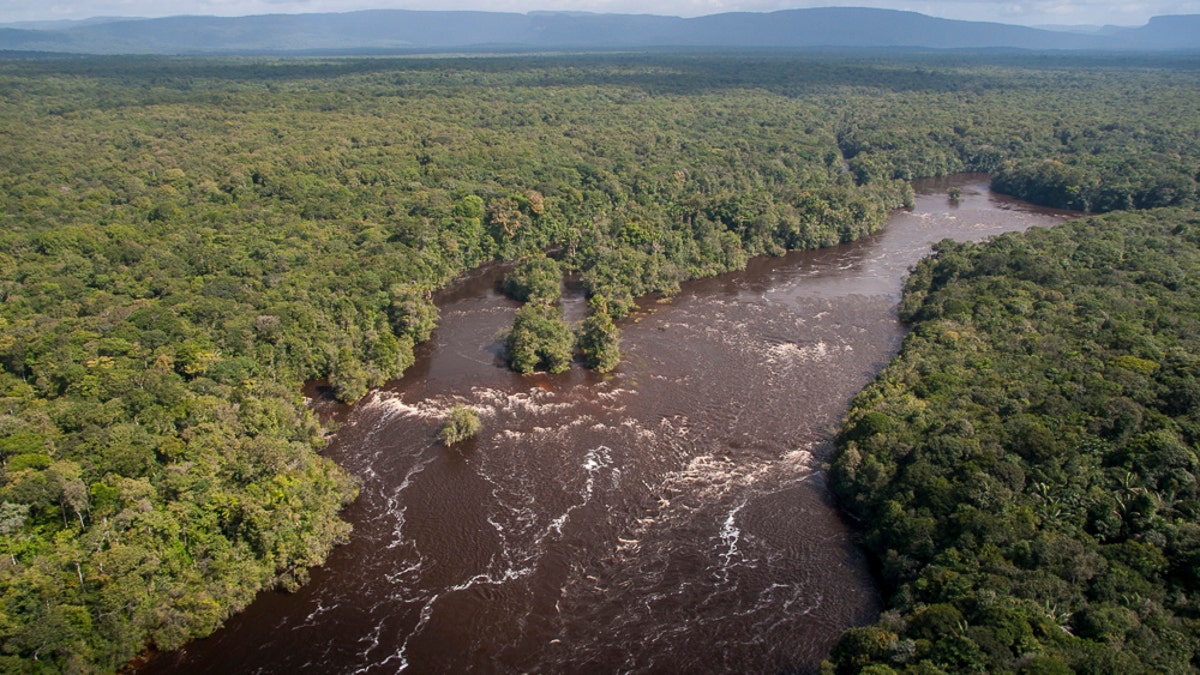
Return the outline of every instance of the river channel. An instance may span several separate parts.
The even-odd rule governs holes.
[[[518,305],[498,295],[499,272],[474,273],[440,295],[441,323],[406,376],[347,411],[327,454],[362,480],[361,496],[345,513],[355,532],[296,594],[265,593],[211,637],[150,661],[139,673],[396,673],[612,673],[813,672],[844,628],[872,621],[882,606],[868,563],[829,495],[822,466],[832,452],[831,437],[850,400],[898,350],[905,330],[895,317],[903,276],[940,239],[978,240],[998,233],[1059,223],[1065,216],[991,194],[984,176],[970,175],[920,184],[915,209],[895,213],[881,232],[849,245],[753,261],[745,272],[689,283],[669,303],[650,299],[623,325],[622,364],[606,378],[575,368],[565,375],[520,376],[505,370],[498,336],[510,323]],[[475,407],[484,422],[479,437],[448,450],[434,438],[441,419],[456,403]],[[945,193],[952,184],[964,189],[956,204]]]

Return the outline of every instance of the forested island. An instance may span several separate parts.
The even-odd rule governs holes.
[[[877,626],[851,630],[829,664],[835,670],[1126,668],[1181,671],[1195,663],[1197,609],[1191,597],[1196,460],[1193,271],[1200,144],[1199,62],[1188,57],[890,55],[755,53],[400,59],[59,58],[0,62],[0,458],[0,662],[7,671],[119,669],[145,649],[170,649],[211,632],[264,588],[296,586],[349,531],[336,514],[356,494],[353,480],[319,453],[326,435],[299,393],[304,382],[324,377],[339,400],[351,402],[405,371],[438,322],[431,292],[490,260],[516,263],[507,291],[524,302],[506,345],[516,370],[613,369],[618,362],[616,323],[647,293],[673,294],[685,280],[739,270],[749,258],[852,241],[874,230],[913,195],[908,180],[963,171],[993,172],[997,187],[1035,202],[1096,211],[1173,207],[1115,216],[975,247],[948,243],[912,276],[901,315],[917,324],[905,352],[850,414],[833,469],[837,492],[868,529],[868,544],[881,558],[893,606]],[[592,300],[582,326],[568,327],[555,304],[561,275],[577,275]]]

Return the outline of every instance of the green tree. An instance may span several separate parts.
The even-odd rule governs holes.
[[[481,421],[478,413],[472,408],[462,405],[456,405],[446,417],[437,436],[444,446],[450,446],[473,437],[478,433],[481,427]]]
[[[329,377],[329,383],[339,401],[350,403],[356,401],[366,394],[370,386],[370,379],[366,369],[349,348],[343,348],[339,353],[337,361]]]
[[[561,308],[535,303],[529,303],[519,308],[510,332],[506,340],[506,348],[511,367],[519,372],[530,373],[540,369],[553,373],[565,372],[570,366],[575,341],[572,332],[563,319]]]
[[[606,298],[600,293],[588,300],[591,312],[582,323],[578,344],[587,367],[602,373],[610,372],[618,365],[620,357],[619,347],[620,337],[619,332],[609,312]]]
[[[0,507],[0,535],[8,538],[8,550],[12,564],[16,567],[17,561],[13,550],[11,538],[23,529],[27,521],[30,508],[28,504],[16,504],[5,501]]]
[[[539,255],[522,260],[504,280],[504,292],[517,301],[549,304],[555,302],[560,296],[561,269],[558,263],[549,257]]]

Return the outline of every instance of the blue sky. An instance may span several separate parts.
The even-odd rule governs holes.
[[[731,11],[763,12],[794,8],[822,6],[868,6],[915,11],[932,16],[957,19],[993,21],[1026,25],[1057,24],[1092,25],[1140,25],[1153,15],[1200,13],[1200,0],[1135,0],[1128,2],[1105,0],[232,0],[0,0],[0,23],[37,20],[79,19],[97,16],[134,16],[151,17],[187,14],[232,16],[271,13],[335,12],[378,8],[503,11],[524,12],[539,10],[645,13],[679,16],[696,16]]]

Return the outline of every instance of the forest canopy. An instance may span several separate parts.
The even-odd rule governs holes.
[[[850,630],[835,649],[830,668],[836,672],[1192,672],[1200,656],[1200,356],[1200,212],[1158,210],[1114,215],[999,237],[985,244],[940,243],[936,256],[921,263],[908,280],[900,316],[914,324],[900,355],[857,399],[840,433],[832,474],[834,490],[865,526],[867,547],[880,559],[890,598],[887,611],[876,625]]]
[[[210,632],[263,588],[295,586],[349,531],[336,512],[356,495],[353,479],[320,455],[325,433],[298,393],[303,382],[324,377],[339,398],[350,402],[406,370],[438,321],[431,293],[465,271],[493,260],[546,260],[529,269],[529,328],[555,324],[533,367],[561,368],[577,347],[589,366],[611,371],[618,357],[616,324],[639,295],[674,292],[682,281],[741,268],[749,257],[851,241],[881,226],[888,212],[911,199],[910,179],[971,169],[1012,176],[1013,191],[1053,204],[1060,192],[1088,194],[1087,209],[1188,203],[1195,199],[1200,120],[1194,63],[1014,58],[751,53],[424,59],[277,60],[157,58],[76,58],[0,61],[0,602],[0,669],[114,670],[146,648],[170,649]],[[546,295],[561,272],[579,275],[593,301],[575,347]],[[1138,172],[1127,194],[1086,192],[1132,158]],[[1185,269],[1165,268],[1164,280],[1186,281]]]

